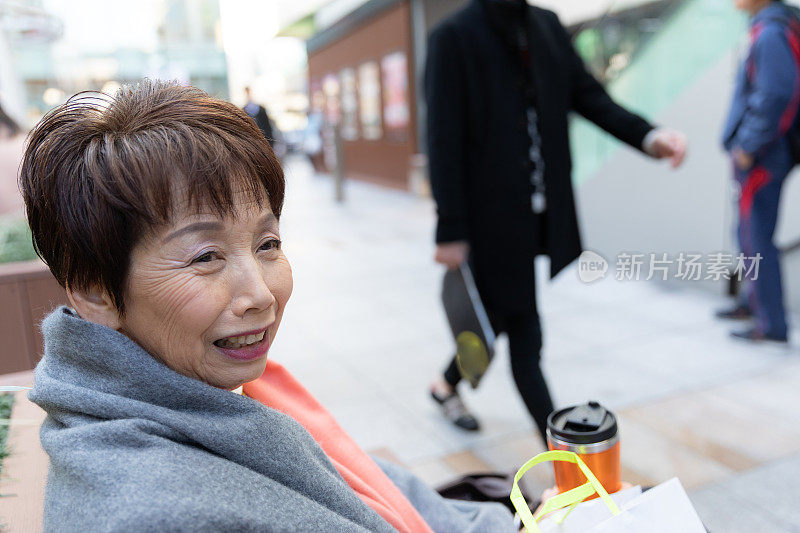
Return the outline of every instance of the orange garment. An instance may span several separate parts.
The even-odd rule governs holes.
[[[268,360],[265,372],[259,379],[244,385],[243,393],[267,406],[287,414],[303,426],[319,445],[342,477],[361,499],[398,531],[412,533],[432,533],[431,529],[401,491],[379,467],[338,424],[330,413],[280,364]]]

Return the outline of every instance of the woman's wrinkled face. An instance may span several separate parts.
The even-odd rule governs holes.
[[[268,349],[274,340],[284,309],[292,290],[291,268],[281,249],[278,221],[267,204],[260,208],[256,202],[240,198],[230,216],[224,218],[202,209],[201,214],[178,208],[171,223],[154,231],[133,249],[125,295],[126,314],[121,317],[121,331],[166,365],[179,373],[225,389],[233,389],[260,376],[265,368]]]

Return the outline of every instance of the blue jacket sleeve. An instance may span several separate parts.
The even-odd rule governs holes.
[[[747,153],[757,155],[783,135],[794,117],[796,110],[798,94],[798,69],[783,28],[777,24],[769,24],[764,29],[753,46],[751,59],[754,70],[753,90],[747,100],[747,107],[732,144]]]

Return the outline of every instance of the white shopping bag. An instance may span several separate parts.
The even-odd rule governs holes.
[[[606,519],[597,525],[584,531],[595,533],[705,533],[706,530],[678,479],[673,478],[643,493],[629,502],[621,505],[622,511],[618,514]]]
[[[515,476],[510,498],[522,521],[529,533],[634,533],[706,533],[705,529],[678,479],[674,478],[642,493],[639,487],[610,495],[576,453],[562,450],[552,450],[540,454],[528,461]],[[587,480],[585,484],[557,495],[545,501],[536,516],[532,514],[517,484],[527,470],[545,461],[564,461],[576,464]],[[600,497],[595,500],[583,501],[595,493]]]
[[[598,498],[580,503],[570,513],[568,509],[557,510],[542,519],[538,524],[540,533],[584,533],[592,527],[613,515],[602,499]],[[636,486],[609,495],[619,508],[623,508],[627,503],[641,495],[642,491],[640,486]]]

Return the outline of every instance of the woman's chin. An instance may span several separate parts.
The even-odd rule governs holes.
[[[218,373],[214,376],[210,376],[204,381],[216,387],[229,390],[234,390],[246,383],[256,380],[263,374],[266,367],[267,359],[266,352],[262,357],[232,365],[223,371]]]

